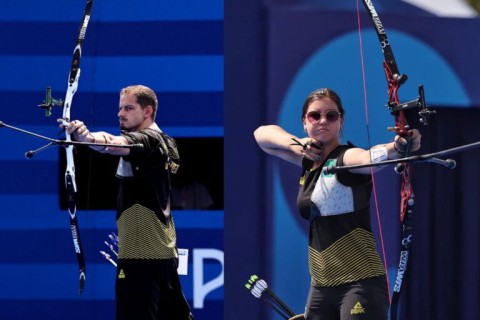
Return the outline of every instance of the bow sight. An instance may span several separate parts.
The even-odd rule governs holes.
[[[52,98],[51,91],[51,87],[47,85],[46,91],[46,95],[45,99],[42,104],[38,105],[41,108],[45,110],[45,115],[46,117],[50,117],[52,108],[55,106],[63,107],[64,103],[65,102],[61,99],[57,100],[57,99]]]
[[[398,104],[394,102],[389,102],[387,105],[388,109],[390,110],[393,115],[400,111],[409,109],[414,108],[419,108],[418,114],[420,118],[419,121],[424,125],[428,125],[428,118],[431,114],[435,114],[437,112],[434,110],[430,110],[427,104],[426,105],[424,90],[423,85],[418,86],[418,98],[407,102]],[[399,129],[396,127],[388,127],[387,130],[390,131],[395,131]]]

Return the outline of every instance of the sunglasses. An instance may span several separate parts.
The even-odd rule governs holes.
[[[340,117],[341,113],[335,110],[330,110],[324,113],[321,113],[317,111],[312,111],[307,113],[306,117],[310,123],[316,123],[320,121],[322,116],[324,116],[327,121],[332,123],[337,121]]]

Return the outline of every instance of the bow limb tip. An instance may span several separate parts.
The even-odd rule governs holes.
[[[84,287],[86,279],[85,271],[81,271],[79,279],[79,294],[82,294],[83,292]]]

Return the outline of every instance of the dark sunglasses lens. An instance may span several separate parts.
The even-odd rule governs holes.
[[[337,121],[339,117],[339,113],[336,111],[330,111],[326,112],[326,117],[327,121],[332,122],[333,122]]]
[[[320,120],[321,116],[322,115],[318,112],[309,112],[307,115],[308,120],[311,122],[316,122]]]
[[[340,115],[340,114],[338,111],[332,110],[325,113],[324,112],[325,117],[328,122],[333,122],[337,121]],[[308,119],[310,123],[315,123],[317,122],[321,119],[322,115],[323,114],[315,111],[312,111],[307,114],[307,119]]]

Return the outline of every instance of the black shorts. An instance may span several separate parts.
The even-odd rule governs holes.
[[[188,303],[183,294],[177,271],[177,259],[169,259],[167,260],[119,260],[117,268],[116,289],[116,320],[188,320],[193,319]]]
[[[385,276],[380,276],[351,283],[346,285],[331,287],[319,287],[311,286],[305,310],[305,316],[306,320],[387,320],[388,316],[389,300]]]

